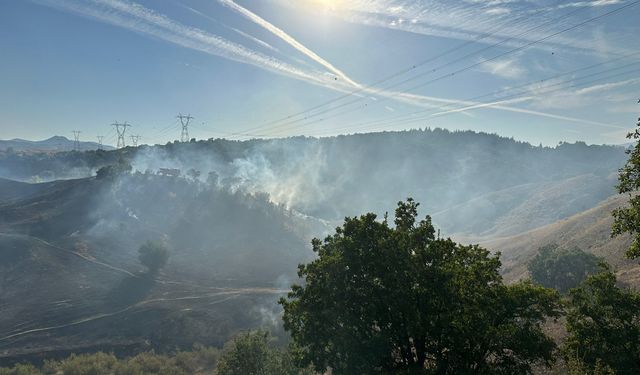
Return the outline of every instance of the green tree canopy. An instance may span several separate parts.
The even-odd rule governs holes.
[[[634,258],[640,257],[640,195],[636,194],[640,189],[640,119],[639,117],[636,130],[628,134],[627,138],[636,140],[635,146],[631,149],[627,151],[629,157],[626,163],[619,173],[619,183],[617,189],[620,194],[629,194],[629,202],[627,206],[613,210],[614,221],[612,231],[612,236],[628,233],[632,235],[632,242],[627,252],[627,257]]]
[[[218,364],[216,374],[219,375],[299,375],[301,372],[294,364],[292,357],[288,351],[271,347],[269,344],[270,336],[268,332],[260,331],[249,332],[238,335],[234,340],[226,344]]]
[[[611,272],[607,270],[598,274],[589,276],[582,285],[570,291],[569,311],[567,317],[567,330],[569,334],[563,349],[568,362],[576,362],[589,373],[594,373],[608,369],[617,374],[640,374],[640,295],[629,290],[621,289],[616,286],[616,276]]]
[[[528,373],[533,362],[551,363],[555,344],[541,331],[541,324],[547,316],[556,316],[558,312],[558,293],[526,282],[507,287],[501,280],[499,255],[492,256],[489,251],[476,245],[464,246],[447,239],[437,238],[429,216],[417,223],[417,203],[410,199],[399,203],[395,213],[395,228],[370,213],[357,218],[346,218],[344,224],[323,241],[314,238],[312,245],[319,258],[299,268],[299,276],[304,279],[303,285],[294,285],[287,299],[283,298],[285,328],[291,333],[304,363],[312,363],[319,372],[329,367],[337,374],[387,373],[400,370],[421,373],[455,374],[462,373]]]
[[[538,253],[528,265],[528,269],[534,282],[548,288],[553,288],[563,293],[580,284],[588,275],[597,273],[600,269],[600,265],[603,260],[592,254],[587,253],[575,247],[567,249],[560,248],[555,244],[551,244],[540,248]]]
[[[162,242],[148,240],[138,249],[140,263],[148,268],[149,273],[153,274],[156,273],[165,266],[169,258],[169,252],[166,246]]]

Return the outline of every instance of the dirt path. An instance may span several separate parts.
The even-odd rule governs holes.
[[[71,322],[63,324],[30,329],[12,333],[0,338],[0,342],[24,335],[49,331],[70,327],[118,315],[126,312],[149,304],[206,299],[224,296],[226,297],[209,303],[208,305],[222,303],[243,295],[260,294],[266,294],[281,295],[287,293],[289,290],[275,288],[255,287],[242,288],[222,287],[209,286],[170,280],[154,279],[154,282],[161,284],[181,285],[218,291],[213,293],[192,294],[185,296],[169,298],[151,298],[130,305],[122,309],[111,312],[97,314],[75,320]],[[71,254],[95,265],[101,267],[133,277],[139,278],[140,276],[126,270],[98,260],[75,251],[63,248],[37,237],[28,236],[34,240],[51,248]],[[71,302],[71,300],[55,301],[57,302]]]

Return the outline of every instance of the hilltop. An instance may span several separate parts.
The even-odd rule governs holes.
[[[53,136],[47,139],[39,141],[33,141],[22,139],[0,140],[0,151],[29,152],[29,153],[44,152],[50,152],[73,151],[75,146],[74,141],[62,136]],[[103,149],[110,150],[114,147],[106,145],[100,145],[95,142],[80,141],[78,147],[80,151]]]

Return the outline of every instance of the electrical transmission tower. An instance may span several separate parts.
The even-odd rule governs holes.
[[[73,130],[74,140],[74,144],[73,148],[76,152],[77,151],[80,149],[80,143],[79,138],[81,131],[75,130]]]
[[[189,138],[188,127],[190,120],[195,119],[190,114],[185,116],[180,113],[177,117],[180,121],[182,126],[181,137],[181,142],[188,142]]]
[[[138,142],[141,137],[140,135],[131,135],[130,138],[131,138],[133,147],[137,147],[138,146]]]
[[[98,148],[101,149],[102,149],[104,136],[99,135],[97,136],[98,142]]]
[[[117,134],[117,148],[123,148],[126,146],[125,141],[125,135],[126,129],[127,127],[131,127],[131,125],[126,122],[122,123],[118,123],[116,122],[111,125],[115,127]]]

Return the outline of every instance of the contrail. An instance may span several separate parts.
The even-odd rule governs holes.
[[[239,6],[230,0],[217,0],[238,11],[244,9],[243,14],[255,22],[261,21],[261,25],[271,31],[278,30],[278,36],[310,55],[329,65],[334,73],[341,76],[343,80],[336,81],[320,71],[302,69],[270,56],[251,49],[200,29],[184,25],[164,15],[138,4],[121,0],[72,1],[68,0],[38,0],[37,3],[42,4],[127,29],[197,51],[254,66],[271,72],[344,93],[352,92],[354,86],[366,93],[391,99],[425,108],[437,108],[443,110],[450,110],[452,104],[475,106],[483,103],[452,99],[447,99],[401,92],[389,91],[364,87],[350,79],[340,71],[276,27],[247,10]],[[518,108],[491,104],[484,107],[526,114],[589,124],[601,125],[616,128],[622,127]]]
[[[179,3],[175,3],[179,6],[203,18],[221,25],[237,33],[242,36],[255,42],[260,45],[264,46],[264,47],[276,52],[279,52],[278,49],[265,42],[260,39],[253,36],[238,29],[231,27],[220,21],[200,11],[186,5]]]
[[[347,91],[352,87],[344,82],[335,81],[320,71],[302,69],[273,57],[251,49],[239,44],[197,28],[184,25],[164,15],[138,4],[119,0],[70,1],[66,0],[43,0],[35,2],[127,29],[181,46],[208,54],[251,65],[276,73],[320,86],[340,91]]]
[[[247,9],[239,5],[232,0],[217,0],[222,4],[239,13],[248,19],[269,31],[313,60],[326,68],[356,88],[361,86],[350,78],[343,72],[299,42],[284,31]]]
[[[528,101],[534,98],[532,97],[522,97],[524,98],[519,98],[499,101],[487,103],[480,103],[460,108],[439,112],[435,113],[430,116],[434,117],[441,116],[448,114],[456,113],[476,109],[489,107],[489,108],[504,104],[509,104]]]

